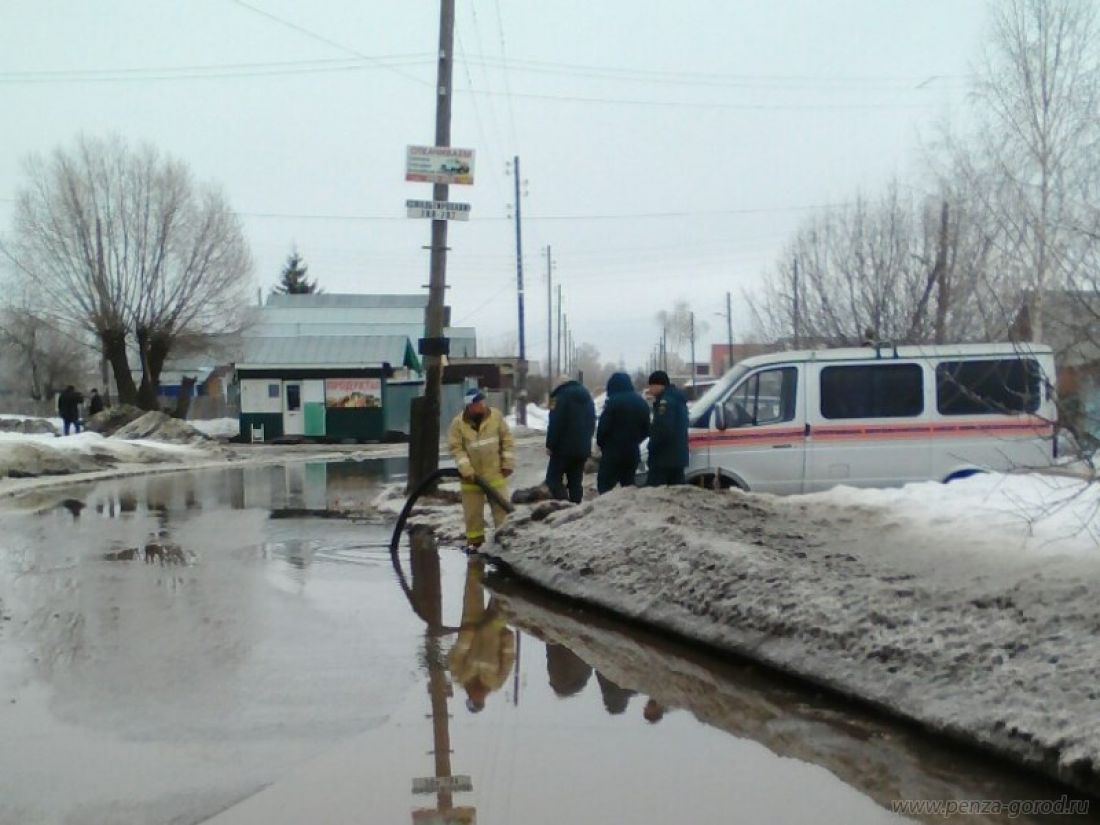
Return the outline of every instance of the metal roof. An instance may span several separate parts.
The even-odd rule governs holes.
[[[310,367],[373,367],[388,363],[394,367],[408,366],[414,369],[420,368],[408,336],[296,336],[251,338],[244,340],[244,354],[237,368],[249,368],[279,366]]]
[[[375,308],[388,309],[411,308],[423,309],[427,306],[428,298],[427,294],[404,295],[394,294],[386,295],[314,293],[316,294],[271,294],[267,299],[265,306],[270,307],[295,308]]]

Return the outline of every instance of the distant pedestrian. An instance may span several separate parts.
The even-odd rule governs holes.
[[[648,451],[648,486],[676,485],[685,483],[685,470],[689,463],[688,440],[688,412],[686,399],[680,390],[670,383],[667,373],[657,370],[650,375],[648,381],[650,394],[654,399]]]
[[[99,394],[97,388],[92,388],[88,402],[88,416],[93,416],[104,410],[104,403],[102,398]]]
[[[464,514],[468,552],[475,552],[485,541],[484,509],[486,501],[486,494],[475,481],[475,476],[479,476],[506,499],[508,494],[505,479],[514,472],[514,449],[512,435],[501,413],[487,405],[484,394],[479,389],[471,389],[465,394],[466,407],[450,424],[448,443],[461,477],[461,495]],[[492,503],[491,508],[495,525],[499,527],[506,517],[506,511],[496,503]]]
[[[549,457],[545,480],[552,496],[560,500],[567,498],[574,503],[581,503],[583,496],[583,475],[585,465],[591,454],[592,443],[596,422],[594,403],[590,392],[579,382],[564,376],[551,394],[546,446]],[[562,481],[564,475],[568,484],[568,493]]]
[[[84,400],[82,394],[75,390],[74,385],[69,385],[58,395],[58,412],[63,422],[64,435],[70,435],[70,429],[75,429],[75,433],[79,434],[81,430],[80,419],[80,406]]]
[[[650,434],[650,413],[649,406],[641,395],[635,391],[631,379],[626,373],[616,372],[608,380],[606,401],[598,423],[596,440],[601,452],[600,464],[597,478],[597,491],[602,494],[618,486],[633,486],[640,459],[640,445]]]

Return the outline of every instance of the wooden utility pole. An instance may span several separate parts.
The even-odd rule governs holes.
[[[732,323],[732,311],[731,294],[727,291],[726,297],[727,309],[726,313],[727,325],[727,337],[728,351],[726,365],[727,372],[733,365],[733,346]]]
[[[552,254],[551,247],[548,243],[546,248],[547,284],[547,359],[546,363],[547,393],[551,391],[550,383],[553,379],[554,374],[553,367],[553,300],[552,277]]]
[[[435,346],[425,356],[426,375],[424,396],[414,400],[412,407],[407,490],[413,489],[438,468],[441,412],[442,354]],[[454,21],[455,0],[441,0],[436,97],[435,147],[450,147]],[[429,296],[427,311],[427,340],[442,343],[444,328],[448,221],[433,219],[431,234]],[[447,202],[449,188],[447,184],[433,184],[433,200]]]
[[[515,226],[516,248],[518,321],[518,352],[519,360],[516,371],[517,408],[516,413],[517,424],[526,426],[526,408],[527,402],[526,379],[527,371],[525,337],[524,293],[521,226],[521,193],[520,160],[518,155],[514,157],[513,170],[515,181]]]
[[[694,392],[696,384],[695,348],[695,335],[694,312],[690,312],[690,337],[691,359],[690,367],[691,373],[691,384]]]
[[[794,349],[800,349],[800,308],[799,285],[799,268],[797,256],[793,261],[792,283],[793,299],[793,337]]]
[[[556,375],[562,373],[562,326],[563,322],[562,303],[562,288],[559,282],[557,289],[557,332],[556,361],[557,373],[552,373],[549,380],[551,384],[555,381]]]

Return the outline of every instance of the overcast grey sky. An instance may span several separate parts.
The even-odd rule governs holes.
[[[735,292],[735,337],[748,332],[739,294],[754,288],[793,228],[813,206],[842,201],[912,167],[920,134],[941,119],[965,116],[965,78],[982,42],[987,6],[978,0],[681,0],[672,4],[618,0],[458,0],[453,145],[477,149],[476,184],[451,188],[451,199],[473,204],[473,220],[451,225],[449,279],[455,323],[477,326],[483,341],[501,340],[516,328],[515,245],[506,206],[513,198],[504,163],[518,153],[528,194],[523,200],[529,358],[546,356],[546,245],[550,243],[577,340],[593,342],[606,359],[642,364],[658,334],[653,315],[680,296],[712,324],[707,340],[724,340],[724,292]],[[427,282],[429,222],[404,218],[406,198],[430,198],[431,186],[403,180],[405,145],[433,139],[437,1],[291,0],[104,0],[94,3],[4,0],[0,36],[0,109],[4,119],[0,172],[0,231],[8,231],[23,157],[68,142],[81,131],[149,142],[188,162],[198,178],[219,183],[241,215],[255,257],[257,286],[272,284],[293,241],[327,292],[413,292]]]

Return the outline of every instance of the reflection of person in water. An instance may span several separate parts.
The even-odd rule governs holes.
[[[635,695],[636,691],[620,687],[597,671],[596,675],[602,696],[604,707],[610,715],[618,715],[624,713],[627,708],[630,698]]]
[[[487,608],[484,602],[484,592],[481,582],[483,564],[477,560],[471,560],[468,565],[463,599],[462,620],[455,644],[449,654],[448,663],[452,676],[467,692],[467,709],[476,713],[483,709],[488,694],[501,688],[508,679],[515,661],[515,641],[513,631],[508,628],[495,599],[491,598]]]
[[[565,646],[553,643],[546,643],[547,672],[550,685],[557,696],[564,698],[573,696],[581,692],[586,685],[592,673],[592,668]]]

